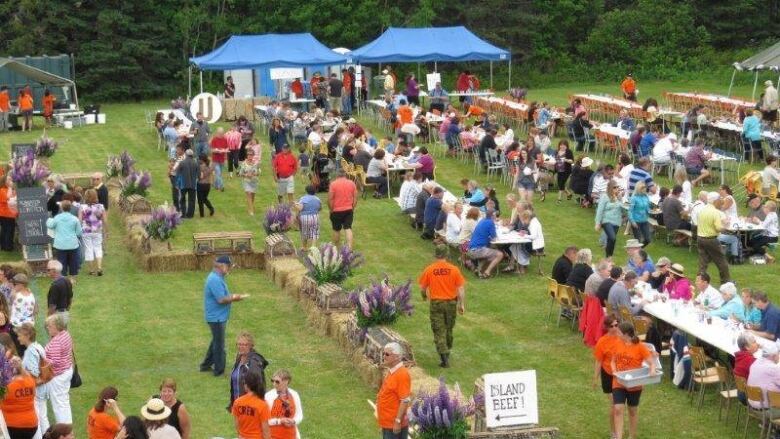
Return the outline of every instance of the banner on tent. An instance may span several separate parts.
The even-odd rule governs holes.
[[[302,78],[304,77],[304,73],[302,68],[270,68],[270,76],[272,80],[278,80],[289,79]]]

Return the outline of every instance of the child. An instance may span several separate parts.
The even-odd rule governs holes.
[[[298,164],[299,172],[305,175],[309,174],[308,173],[308,169],[310,165],[310,157],[307,148],[306,144],[302,144],[298,146],[299,153],[298,160]]]

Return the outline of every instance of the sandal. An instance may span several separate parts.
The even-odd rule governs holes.
[[[492,276],[491,275],[483,272],[479,272],[478,275],[479,278],[482,279],[488,279]]]

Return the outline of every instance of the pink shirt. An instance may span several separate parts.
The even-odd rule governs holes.
[[[224,136],[227,142],[228,148],[230,150],[236,150],[240,147],[242,139],[241,135],[238,131],[232,130],[228,130]]]
[[[747,381],[747,386],[760,387],[764,395],[764,401],[761,402],[749,400],[750,405],[755,408],[759,408],[768,407],[768,402],[766,394],[767,391],[780,391],[780,368],[777,364],[766,358],[761,357],[757,359],[750,367],[750,371]]]
[[[690,300],[692,296],[691,290],[691,286],[690,281],[686,278],[680,278],[670,283],[665,283],[663,290],[668,293],[671,299],[675,299]]]
[[[46,358],[52,365],[53,372],[55,376],[62,374],[67,370],[72,367],[73,361],[72,353],[73,349],[71,335],[66,331],[61,331],[51,339],[45,348],[45,354]]]

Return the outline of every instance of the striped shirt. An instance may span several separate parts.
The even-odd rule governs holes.
[[[633,193],[637,183],[641,181],[644,182],[648,191],[655,185],[651,175],[645,170],[639,167],[635,167],[629,175],[628,187],[628,191],[631,195]]]
[[[235,150],[239,149],[242,140],[240,132],[233,130],[228,130],[224,136],[227,142],[228,148],[230,150]]]
[[[67,370],[72,367],[73,363],[72,351],[73,351],[72,339],[70,335],[67,331],[61,331],[51,339],[45,348],[45,356],[52,365],[52,367],[55,377],[63,373]]]

